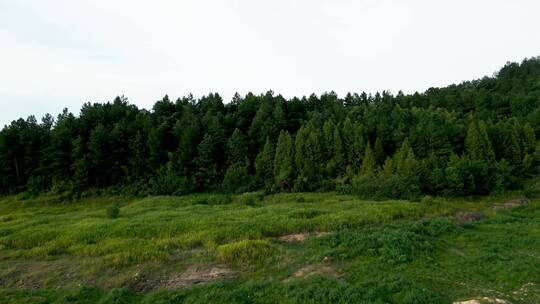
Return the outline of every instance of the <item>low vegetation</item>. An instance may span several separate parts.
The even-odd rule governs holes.
[[[354,196],[331,193],[314,193],[262,195],[258,193],[223,196],[208,194],[138,198],[112,197],[96,197],[60,203],[56,195],[40,196],[34,198],[8,197],[0,200],[0,303],[364,303],[449,303],[460,300],[495,298],[514,303],[540,303],[540,203],[535,200],[515,199],[520,193],[480,199],[445,199],[434,197],[418,201],[363,201]],[[109,214],[110,206],[118,206],[122,215],[111,221]],[[303,235],[293,241],[282,241],[289,235]]]

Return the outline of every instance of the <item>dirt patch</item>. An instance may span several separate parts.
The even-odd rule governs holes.
[[[188,286],[205,283],[218,280],[230,279],[234,277],[235,273],[230,269],[224,266],[214,266],[212,267],[190,267],[184,272],[180,274],[173,274],[169,276],[163,280],[159,287],[167,289],[175,289],[184,288]]]
[[[321,237],[325,236],[329,234],[329,232],[313,232],[311,233],[299,233],[281,236],[276,238],[278,239],[277,240],[284,242],[292,243],[293,242],[302,242],[306,240],[307,238],[312,237]]]
[[[531,200],[525,197],[518,197],[520,198],[515,198],[507,201],[503,203],[498,203],[493,205],[492,208],[494,211],[501,210],[510,209],[518,207],[529,204]]]
[[[309,236],[309,234],[307,233],[299,233],[297,234],[293,234],[281,236],[277,238],[279,241],[286,242],[302,242],[306,240]]]
[[[127,285],[128,289],[132,290],[132,291],[144,293],[151,291],[157,288],[159,284],[158,283],[157,281],[145,273],[142,273],[138,272],[134,274],[133,279],[129,281]]]
[[[496,304],[505,304],[510,303],[504,300],[496,298],[484,297],[483,298],[467,300],[463,301],[457,301],[452,303],[455,304],[481,304],[485,303]]]
[[[288,282],[293,279],[300,278],[306,278],[318,275],[321,275],[327,277],[338,278],[342,275],[338,271],[329,265],[309,265],[299,269],[290,277],[284,280],[284,282]]]
[[[458,224],[462,226],[469,223],[476,222],[481,220],[485,217],[483,213],[477,212],[458,212],[455,216],[455,218]]]

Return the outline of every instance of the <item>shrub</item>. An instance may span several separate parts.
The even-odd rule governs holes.
[[[421,201],[421,204],[429,206],[433,205],[433,203],[434,201],[432,196],[427,195],[423,197]]]
[[[540,187],[538,184],[534,183],[535,184],[530,184],[523,188],[523,195],[527,198],[532,199],[536,198],[540,196]]]
[[[193,191],[193,186],[189,179],[185,177],[180,176],[175,172],[171,166],[162,166],[157,172],[155,176],[151,178],[149,182],[150,186],[150,192],[155,195],[181,195],[189,193]]]
[[[135,297],[130,291],[125,288],[114,288],[98,303],[101,304],[126,304],[133,303],[135,299]]]
[[[420,186],[418,178],[414,176],[402,176],[398,175],[386,176],[365,176],[359,175],[354,177],[353,177],[349,192],[356,194],[363,198],[372,199],[416,199],[420,194]]]
[[[277,247],[269,241],[263,240],[244,240],[219,246],[217,249],[218,258],[222,261],[233,264],[240,265],[245,265],[262,264],[272,257],[277,251]]]
[[[118,218],[119,214],[120,211],[118,206],[117,205],[108,206],[106,210],[107,218],[111,219],[115,219]]]
[[[321,239],[320,242],[332,248],[331,254],[339,258],[350,258],[363,255],[377,256],[386,263],[397,264],[411,261],[416,256],[429,254],[434,250],[433,238],[450,231],[456,226],[448,219],[434,219],[420,222],[389,226],[381,228],[361,229],[345,230]]]
[[[222,184],[222,188],[225,192],[232,193],[240,193],[244,192],[249,191],[253,182],[253,177],[249,175],[248,171],[246,166],[236,164],[230,166],[227,170],[224,177]]]
[[[38,175],[40,176],[30,176],[30,177],[27,182],[26,187],[27,192],[32,195],[38,195],[38,194],[46,191],[50,186],[50,181],[44,176]]]
[[[253,193],[245,193],[237,197],[237,202],[240,204],[249,206],[253,206],[257,205],[257,202],[263,201],[259,194]]]

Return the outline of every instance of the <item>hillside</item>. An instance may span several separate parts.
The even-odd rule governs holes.
[[[405,95],[401,93],[351,94],[341,98],[333,93],[287,100],[271,92],[259,95],[236,96],[226,105],[218,94],[210,94],[197,100],[189,96],[172,101],[166,96],[155,104],[151,111],[139,109],[122,96],[109,103],[85,104],[77,117],[66,110],[55,119],[49,114],[39,122],[35,117],[16,120],[0,132],[0,194],[12,194],[27,191],[31,196],[51,191],[72,198],[98,193],[140,195],[177,195],[208,191],[236,193],[263,189],[267,192],[334,191],[359,195],[366,198],[399,198],[414,199],[426,194],[452,196],[485,195],[523,187],[523,181],[537,174],[540,161],[540,146],[536,145],[540,132],[540,59],[532,58],[519,63],[508,63],[495,76],[438,89],[431,89],[421,94]]]
[[[77,116],[66,109],[59,115],[15,120],[0,131],[0,303],[391,303],[400,304],[445,303],[467,304],[490,303],[540,303],[540,57],[508,64],[491,77],[408,95],[402,93],[350,94],[340,97],[333,93],[288,99],[274,93],[237,95],[226,104],[217,93],[195,99],[191,95],[172,101],[166,96],[149,110],[140,109],[122,96],[112,102],[85,104]]]

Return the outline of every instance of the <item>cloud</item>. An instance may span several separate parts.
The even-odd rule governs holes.
[[[505,1],[499,0],[455,1],[335,0],[282,0],[266,1],[240,0],[126,1],[24,0],[14,1],[0,0],[0,124],[31,114],[57,113],[66,106],[76,113],[84,101],[97,102],[111,100],[114,96],[124,94],[135,104],[148,108],[166,93],[175,98],[192,92],[197,96],[213,91],[221,92],[227,100],[235,93],[262,92],[271,89],[288,97],[333,90],[341,94],[351,91],[403,90],[409,92],[490,75],[508,60],[517,61],[540,54],[540,19],[536,17],[540,3],[530,0]]]

